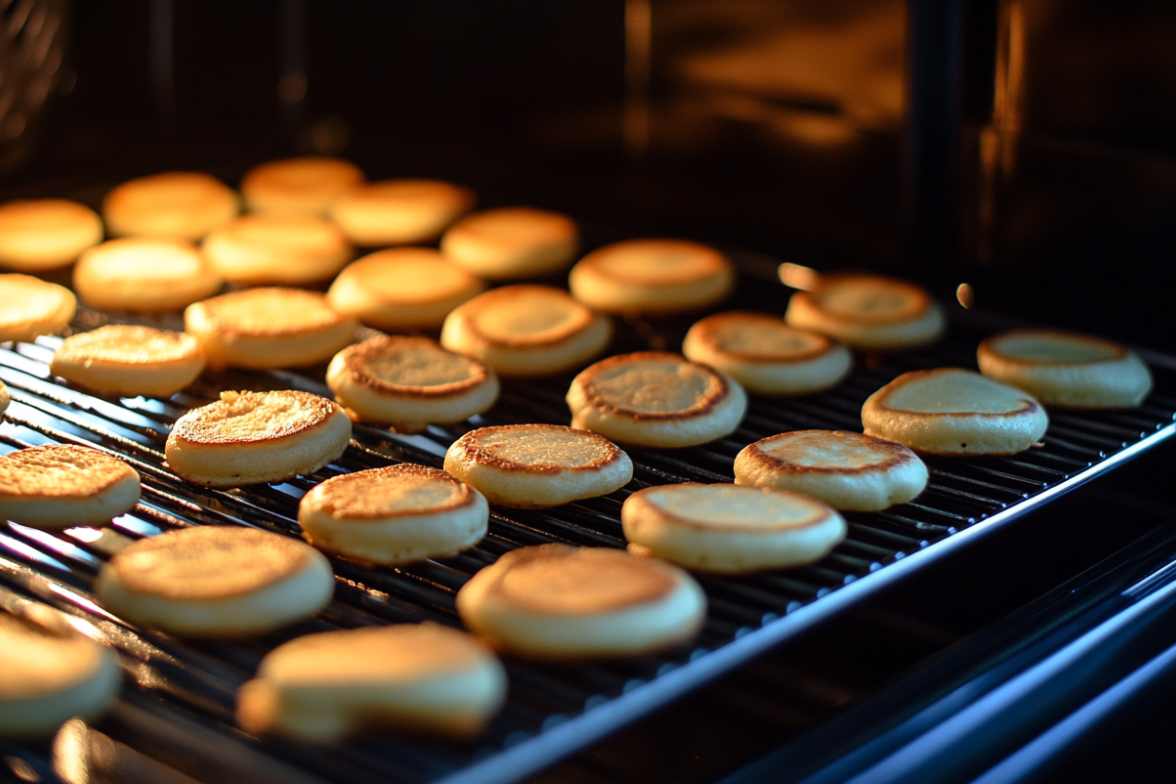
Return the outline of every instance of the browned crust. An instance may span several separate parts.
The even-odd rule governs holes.
[[[761,462],[782,473],[797,474],[823,474],[858,475],[880,471],[886,471],[918,459],[913,450],[901,444],[874,436],[848,431],[829,431],[817,429],[791,431],[762,438],[747,447],[750,457]],[[824,466],[804,466],[781,459],[764,451],[762,445],[800,433],[821,433],[836,439],[864,440],[870,446],[889,455],[878,462],[857,468]]]
[[[259,287],[221,294],[192,304],[189,308],[199,308],[205,311],[208,320],[220,335],[231,336],[275,337],[318,333],[338,327],[354,320],[331,309],[325,295],[301,289],[281,287]],[[300,305],[313,305],[331,313],[334,317],[333,321],[304,325],[298,325],[259,329],[246,329],[233,324],[232,316],[227,317],[218,311],[227,302],[246,300],[277,291],[292,301],[291,308],[298,309]]]
[[[580,303],[562,290],[551,287],[531,284],[520,284],[493,289],[477,296],[460,306],[457,314],[464,322],[469,331],[487,344],[515,348],[526,348],[556,345],[569,339],[591,327],[594,317],[590,309]],[[507,307],[521,294],[537,292],[555,299],[565,301],[573,312],[573,317],[565,327],[544,338],[527,337],[513,338],[492,337],[481,331],[477,324],[477,315],[489,307]]]
[[[679,515],[649,500],[644,496],[670,489],[698,485],[703,483],[686,482],[674,484],[651,486],[634,493],[625,502],[638,504],[652,514],[686,528],[703,531],[714,531],[748,533],[752,534],[776,531],[794,531],[812,527],[828,520],[834,510],[802,494],[781,490],[733,485],[741,491],[767,493],[787,497],[813,509],[812,517],[799,522],[785,525],[767,526],[724,525],[720,530],[695,519]]]
[[[601,247],[583,257],[579,263],[612,280],[639,286],[654,286],[664,284],[676,284],[689,283],[705,279],[715,274],[725,272],[731,268],[730,262],[724,254],[708,246],[686,240],[662,239],[651,239],[647,240],[628,240]],[[657,250],[673,248],[693,253],[705,260],[706,271],[702,273],[678,274],[668,274],[655,279],[638,275],[627,274],[614,269],[605,271],[599,263],[615,253],[638,245]]]
[[[296,397],[312,409],[313,421],[297,427],[285,422],[270,435],[260,438],[232,438],[215,435],[215,424],[206,423],[199,414],[207,414],[207,410],[215,406],[225,405],[221,399],[190,411],[178,419],[173,426],[169,437],[197,446],[214,446],[253,445],[276,442],[303,436],[328,425],[332,417],[337,414],[346,416],[342,408],[332,400],[310,393],[294,390],[276,390],[263,393],[241,393],[270,395],[279,394]]]
[[[987,338],[981,342],[978,348],[978,354],[988,354],[1008,363],[1026,367],[1078,367],[1116,361],[1128,357],[1129,351],[1125,346],[1099,337],[1052,328],[1035,329],[1031,328],[1020,328],[1007,331]],[[1091,344],[1112,350],[1115,354],[1110,357],[1080,361],[1032,360],[1015,357],[1001,352],[997,347],[1000,341],[1010,338],[1032,336],[1057,337],[1075,342]]]
[[[835,349],[837,344],[826,336],[792,327],[782,318],[766,314],[747,311],[730,311],[709,316],[697,322],[692,328],[698,338],[716,352],[738,359],[754,362],[770,362],[780,364],[804,362],[824,355]],[[774,326],[781,326],[792,332],[802,334],[817,339],[817,346],[805,352],[786,354],[759,353],[733,350],[720,346],[717,339],[719,330],[730,323],[770,323]]]
[[[969,416],[996,418],[1003,418],[1020,416],[1042,409],[1035,401],[1025,398],[1023,407],[1007,412],[949,411],[937,412],[923,412],[892,408],[886,404],[886,398],[902,386],[938,374],[950,372],[959,372],[976,373],[963,368],[935,368],[937,369],[910,371],[899,376],[872,394],[866,403],[880,409],[897,413],[906,416],[932,419],[952,417]]]
[[[613,356],[595,363],[582,371],[575,379],[582,387],[586,403],[595,409],[639,421],[673,421],[691,419],[708,414],[720,404],[729,395],[729,387],[724,376],[705,364],[693,362],[670,352],[645,351]],[[594,383],[595,376],[614,365],[648,361],[662,361],[669,360],[697,367],[709,374],[713,388],[703,395],[701,400],[680,411],[652,413],[636,411],[605,401],[596,390]]]
[[[335,280],[356,278],[358,283],[362,283],[366,277],[374,275],[384,277],[388,273],[372,272],[370,268],[401,263],[397,256],[408,258],[408,254],[417,255],[422,251],[434,255],[436,263],[460,274],[463,280],[461,285],[448,288],[441,292],[419,296],[394,298],[379,292],[365,291],[371,302],[386,306],[403,304],[412,305],[427,305],[446,301],[468,290],[478,291],[482,287],[481,280],[468,271],[450,261],[439,252],[431,248],[407,247],[379,250],[359,258],[347,265]]]
[[[123,460],[93,448],[64,444],[47,444],[19,450],[0,457],[0,461],[9,461],[20,460],[20,456],[28,456],[32,453],[49,452],[61,452],[71,455],[84,455],[91,460],[103,460],[108,466],[102,472],[107,475],[104,482],[78,491],[51,493],[11,493],[0,490],[0,497],[23,500],[40,499],[54,500],[67,499],[87,499],[98,493],[104,493],[120,483],[133,480],[137,482],[139,477],[136,471]],[[0,390],[0,398],[4,394]]]
[[[473,505],[476,497],[470,487],[443,470],[416,464],[403,463],[339,475],[326,480],[311,490],[316,498],[351,484],[358,483],[361,487],[373,484],[384,476],[414,475],[454,485],[458,492],[454,499],[447,503],[432,507],[391,512],[348,514],[340,515],[327,500],[320,501],[319,510],[341,519],[351,521],[368,521],[448,512]]]
[[[489,377],[488,369],[478,361],[455,354],[470,363],[471,375],[465,380],[430,386],[406,385],[392,383],[373,376],[367,369],[367,364],[389,349],[397,345],[425,345],[447,354],[453,354],[428,338],[416,336],[377,335],[358,344],[345,348],[342,353],[344,366],[355,382],[380,392],[385,392],[408,397],[435,398],[449,397],[464,393],[485,383]]]
[[[921,288],[909,282],[886,276],[858,273],[841,273],[821,276],[816,288],[811,291],[799,291],[792,295],[798,297],[814,309],[826,314],[829,318],[846,322],[870,325],[893,324],[916,320],[926,314],[933,304],[930,296]],[[819,295],[828,288],[855,282],[856,281],[871,281],[900,289],[912,297],[913,306],[900,314],[888,316],[853,316],[826,310],[822,305]]]
[[[533,474],[556,474],[564,472],[585,472],[596,471],[619,460],[623,454],[622,450],[606,438],[590,431],[577,429],[561,425],[535,423],[492,426],[471,430],[460,437],[453,445],[464,452],[464,457],[481,465],[503,471]],[[525,465],[509,460],[502,459],[480,445],[478,441],[480,436],[493,432],[525,431],[559,431],[575,433],[579,437],[595,441],[605,447],[607,457],[579,466],[570,466],[548,463],[529,464]]]
[[[65,361],[86,363],[87,367],[94,366],[109,368],[134,368],[190,365],[195,361],[203,361],[202,351],[195,337],[183,333],[143,326],[125,325],[116,324],[103,326],[91,331],[79,333],[66,338],[53,356],[52,365]],[[125,328],[134,331],[142,331],[164,336],[181,336],[173,342],[178,346],[187,346],[183,354],[168,358],[161,358],[157,355],[137,356],[129,360],[119,360],[98,356],[86,347],[84,341],[77,341],[76,338],[101,331],[112,332],[123,332]]]

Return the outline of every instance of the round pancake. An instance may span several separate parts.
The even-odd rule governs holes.
[[[328,294],[331,305],[339,311],[380,329],[438,328],[451,310],[483,290],[481,281],[447,260],[437,251],[425,248],[402,248],[375,252],[357,260],[346,267],[334,281]]]
[[[453,310],[445,320],[441,334],[441,343],[451,350],[479,359],[501,374],[515,376],[534,376],[554,374],[574,369],[604,350],[612,336],[612,323],[607,316],[596,314],[561,290],[552,287],[533,285],[515,285],[498,288],[479,295]]]
[[[223,285],[222,278],[189,241],[143,238],[126,238],[108,241],[85,252],[74,271],[73,284],[85,304],[101,309],[140,312],[159,312],[177,310],[217,292]]]
[[[44,529],[60,529],[83,525],[102,525],[133,508],[140,496],[140,478],[136,471],[121,459],[95,449],[72,445],[44,445],[18,450],[0,457],[0,519]]]
[[[838,513],[819,501],[798,494],[730,484],[674,484],[648,487],[627,497],[620,514],[631,553],[656,556],[694,570],[721,573],[739,573],[803,565],[821,559],[846,536],[847,525]]]
[[[488,510],[486,499],[477,491],[441,470],[414,464],[400,464],[339,475],[316,485],[300,500],[299,521],[307,541],[319,548],[370,563],[396,565],[432,558],[452,556],[482,540],[487,532]]]
[[[902,443],[922,453],[947,455],[1008,455],[1024,451],[1040,440],[1048,427],[1048,417],[1039,403],[1025,392],[964,369],[942,368],[905,373],[875,392],[866,400],[862,410],[862,420],[866,434]]]
[[[132,325],[107,325],[88,332],[79,333],[66,338],[54,354],[51,369],[54,374],[79,385],[102,393],[122,395],[143,395],[167,397],[187,386],[199,376],[204,367],[204,357],[198,341],[193,337],[184,333]]]
[[[73,293],[63,286],[46,282],[31,276],[13,273],[0,275],[0,341],[30,341],[40,335],[55,334],[61,332],[68,326],[76,311],[76,299]]]
[[[353,243],[370,247],[426,242],[438,237],[453,221],[473,207],[475,200],[473,192],[468,189],[445,182],[430,180],[389,180],[355,187],[331,204],[330,215]]]
[[[494,373],[478,362],[445,350],[433,340],[424,337],[379,335],[343,349],[332,360],[328,367],[326,380],[339,402],[361,421],[393,425],[398,432],[420,432],[430,423],[447,424],[463,421],[492,407],[499,395],[499,382]]]
[[[0,414],[3,414],[10,402],[11,398],[7,388],[3,381],[0,381]]]
[[[239,211],[238,199],[231,189],[207,174],[192,172],[171,172],[138,178],[119,185],[106,196],[103,205],[103,215],[111,235],[188,239],[196,240],[233,219]]]
[[[530,657],[554,659],[581,659],[645,654],[677,645],[692,639],[705,619],[705,596],[695,581],[682,570],[656,559],[639,558],[620,550],[550,544],[521,548],[504,554],[497,562],[479,571],[459,590],[456,600],[458,612],[466,625],[497,648]]]
[[[323,215],[336,200],[363,181],[363,174],[356,166],[344,160],[327,157],[308,156],[268,162],[249,169],[241,183],[242,194],[248,207],[255,212],[276,215]]]
[[[66,266],[74,261],[82,251],[100,242],[103,236],[103,224],[95,212],[84,205],[71,201],[59,199],[11,200],[0,205],[0,266],[23,272],[37,272]]]
[[[116,657],[111,650],[82,635],[56,636],[24,623],[10,615],[0,615],[0,737],[17,738],[48,736],[67,720],[74,717],[92,719],[101,714],[117,697],[121,676]]]
[[[739,383],[720,372],[672,353],[658,352],[639,352],[611,357],[591,365],[575,377],[566,396],[572,415],[572,426],[593,431],[620,442],[644,446],[679,447],[698,445],[729,435],[739,426],[747,407],[746,395]]]
[[[441,250],[448,258],[477,276],[488,279],[506,279],[540,276],[566,269],[579,249],[579,233],[575,222],[563,214],[523,207],[493,209],[469,215],[447,230],[441,241]]]
[[[325,557],[308,545],[296,539],[254,529],[230,526],[202,526],[172,531],[137,541],[117,553],[102,569],[95,584],[97,598],[102,605],[129,622],[155,627],[176,635],[194,637],[234,637],[260,635],[313,616],[329,603],[334,589],[334,575]]]
[[[351,432],[350,420],[340,406],[325,398],[295,389],[263,392],[221,392],[219,400],[188,412],[175,422],[165,444],[165,454],[172,471],[186,480],[205,486],[230,487],[256,483],[281,481],[296,475],[312,473],[341,455],[349,443]]]
[[[793,293],[785,317],[792,326],[828,335],[852,347],[862,349],[897,349],[927,344],[938,339],[946,328],[942,308],[924,291],[911,283],[877,275],[851,274],[822,275],[813,290]]]
[[[1152,377],[1147,365],[1133,352],[1121,345],[1096,337],[1050,329],[1019,329],[991,337],[981,343],[978,350],[978,364],[984,375],[1026,390],[1047,405],[1086,409],[1135,407],[1142,403],[1152,388]]]
[[[326,632],[303,636],[277,647],[262,660],[257,678],[245,684],[239,692],[237,716],[242,727],[253,734],[272,733],[315,742],[334,742],[363,729],[388,725],[461,737],[475,736],[502,704],[506,695],[507,677],[496,657],[467,633],[430,623],[422,623]]]
[[[518,424],[479,428],[465,433],[450,446],[445,455],[444,470],[481,491],[491,503],[516,508],[535,508],[556,506],[576,500],[608,494],[628,483],[632,479],[633,466],[627,454],[605,438],[589,432],[552,424]]]
[[[597,249],[580,260],[570,273],[570,288],[575,298],[596,310],[626,314],[663,314],[701,309],[725,298],[733,288],[735,280],[734,268],[724,255],[707,246],[687,241],[647,239],[623,241]]]
[[[199,339],[210,367],[280,368],[309,365],[324,361],[353,340],[358,326],[355,320],[334,310],[323,294],[298,289],[270,287],[235,291],[192,304],[184,312],[185,331]]]
[[[854,511],[878,511],[913,500],[926,488],[929,475],[925,464],[912,450],[900,444],[853,432],[825,430],[798,430],[770,436],[747,446],[736,456],[734,467],[736,484],[797,492],[823,501],[836,509]]]
[[[710,316],[699,321],[690,328],[683,343],[683,354],[691,360],[709,365],[730,375],[752,393],[767,395],[805,395],[835,386],[849,373],[853,362],[850,352],[843,346],[822,335],[792,328],[782,319],[770,315],[747,312],[728,312]]]
[[[242,285],[274,284],[289,285],[313,284],[333,277],[353,255],[351,245],[336,226],[325,219],[308,215],[255,214],[242,216],[209,234],[203,241],[202,250],[208,260],[222,277],[231,283]]]

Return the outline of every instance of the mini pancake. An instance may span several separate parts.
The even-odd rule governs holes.
[[[924,453],[946,455],[1008,455],[1024,451],[1040,440],[1048,427],[1048,417],[1039,403],[1029,394],[971,371],[955,368],[907,372],[875,392],[866,400],[862,410],[862,420],[866,434],[898,442]]]
[[[262,660],[257,678],[245,684],[238,694],[237,720],[246,731],[256,734],[271,733],[308,741],[325,743],[337,741],[365,729],[391,726],[461,737],[475,736],[501,706],[506,696],[507,677],[496,657],[471,635],[436,624],[422,623],[326,632],[303,636],[277,647]]]
[[[612,324],[607,316],[596,314],[561,290],[552,287],[532,285],[516,285],[497,288],[479,295],[453,310],[445,320],[441,335],[442,344],[451,350],[479,359],[501,374],[515,376],[533,376],[555,374],[576,368],[605,349],[612,335]]]
[[[44,445],[18,450],[0,457],[0,519],[49,530],[85,525],[102,525],[133,508],[140,496],[140,478],[136,471],[121,459],[95,449],[72,445]]]
[[[282,481],[296,475],[312,473],[341,455],[350,441],[351,422],[339,406],[326,398],[297,390],[279,390],[264,392],[221,392],[219,400],[188,412],[175,422],[165,444],[165,454],[172,471],[191,482],[211,487],[231,487],[257,483]]]
[[[821,500],[837,509],[855,511],[878,511],[913,500],[926,488],[929,474],[926,465],[912,450],[900,444],[853,432],[825,430],[800,430],[777,434],[760,440],[744,448],[735,458],[734,471],[736,484],[796,492]]]
[[[340,197],[363,181],[363,173],[353,164],[337,158],[308,156],[270,162],[256,166],[246,173],[241,184],[242,193],[249,208],[255,212],[277,215],[322,215]]]
[[[132,623],[155,627],[178,636],[223,638],[260,635],[314,616],[330,602],[334,587],[334,576],[326,558],[302,541],[260,530],[230,526],[202,526],[172,531],[137,541],[123,549],[104,565],[96,582],[96,596],[103,606]]]
[[[627,497],[620,514],[631,553],[659,557],[694,570],[721,573],[739,573],[803,565],[824,558],[845,536],[848,527],[840,515],[822,502],[799,494],[730,484],[672,484],[646,488]]]
[[[706,443],[730,434],[739,426],[747,407],[746,395],[739,383],[722,373],[674,354],[662,352],[639,352],[611,357],[591,365],[575,377],[566,396],[572,415],[572,426],[587,429],[624,443],[657,447],[684,447]]]
[[[494,373],[478,362],[445,350],[433,340],[424,337],[379,335],[343,349],[332,360],[328,367],[326,380],[339,402],[361,421],[393,425],[398,432],[420,432],[430,423],[449,424],[463,421],[492,407],[499,395],[499,382]]]
[[[332,204],[329,214],[354,244],[370,247],[426,242],[438,237],[450,224],[473,207],[476,197],[469,189],[441,181],[427,180],[389,180],[355,187]]]
[[[192,304],[184,312],[185,331],[199,339],[210,367],[278,368],[308,365],[324,361],[353,340],[358,326],[355,320],[332,309],[324,295],[299,289],[271,287],[235,291]]]
[[[107,325],[88,332],[75,334],[65,339],[54,355],[50,369],[54,374],[79,385],[102,393],[122,395],[143,395],[167,397],[187,386],[199,376],[204,367],[204,357],[198,341],[193,337],[184,333],[132,325]]]
[[[608,494],[628,483],[632,477],[633,467],[629,456],[605,438],[589,432],[552,424],[519,424],[478,428],[462,435],[447,450],[444,463],[445,471],[479,489],[491,503],[516,508],[537,508],[561,505],[576,500]]]
[[[446,231],[441,241],[441,250],[448,258],[477,276],[493,280],[540,276],[563,270],[571,263],[579,248],[579,233],[575,222],[563,214],[524,207],[491,209],[467,216]]]
[[[331,285],[328,295],[332,308],[380,329],[438,328],[451,310],[482,291],[483,285],[479,279],[448,261],[437,251],[425,248],[404,248],[376,252],[357,260],[346,267]]]
[[[897,349],[927,344],[937,340],[945,330],[945,319],[941,308],[924,290],[910,283],[882,276],[857,274],[822,275],[813,290],[795,292],[790,299],[786,313],[787,322],[794,327],[826,334],[852,347],[862,349]]]
[[[456,600],[458,612],[466,625],[496,648],[525,656],[550,659],[580,659],[647,654],[686,642],[696,635],[705,618],[705,596],[695,581],[685,572],[659,560],[636,557],[622,550],[550,544],[513,549],[477,573],[459,590]]]
[[[239,211],[238,199],[231,189],[207,174],[192,172],[171,172],[138,178],[119,185],[106,196],[103,205],[103,215],[111,235],[139,236],[196,240],[233,219]]]
[[[0,383],[0,415],[5,411],[11,400],[7,387],[1,380]]]
[[[31,276],[13,273],[0,275],[0,341],[30,341],[40,335],[56,334],[64,330],[74,317],[76,310],[76,299],[73,293],[63,286],[46,282]]]
[[[1018,329],[992,337],[979,344],[978,364],[984,375],[1027,391],[1047,405],[1087,409],[1135,407],[1142,403],[1152,388],[1152,377],[1147,365],[1133,352],[1121,345],[1096,337],[1049,329]]]
[[[242,285],[274,284],[291,285],[312,284],[333,277],[353,255],[352,247],[337,227],[325,219],[309,215],[254,214],[242,216],[209,234],[203,241],[202,250],[208,260],[222,277],[231,283]]]
[[[179,310],[192,303],[215,294],[224,285],[221,277],[189,241],[143,238],[125,238],[108,241],[84,253],[74,271],[74,287],[85,303],[99,309],[139,312],[159,312]]]
[[[852,365],[852,356],[845,347],[822,335],[792,328],[782,319],[764,314],[745,312],[728,312],[707,317],[694,324],[688,332],[683,344],[683,353],[691,360],[709,365],[730,375],[752,393],[768,395],[805,395],[835,386],[847,375]]]
[[[624,241],[600,248],[587,255],[576,264],[570,273],[570,288],[576,299],[599,311],[627,314],[662,314],[698,310],[726,298],[734,286],[735,274],[730,261],[722,254],[707,246],[687,241],[647,239]]]
[[[25,623],[10,615],[0,615],[0,738],[25,738],[51,735],[63,723],[73,717],[92,719],[104,712],[117,698],[121,675],[115,654],[109,649],[80,634],[58,636]]]
[[[23,272],[37,272],[66,266],[74,261],[81,252],[101,241],[103,236],[103,226],[99,215],[84,205],[63,199],[12,200],[0,205],[0,266]]]
[[[371,563],[393,565],[453,555],[478,543],[487,533],[488,509],[486,499],[477,491],[439,469],[406,463],[339,475],[317,485],[302,498],[299,508],[299,521],[306,539],[319,548]]]

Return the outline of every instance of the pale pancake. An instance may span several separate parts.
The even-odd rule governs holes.
[[[853,432],[825,430],[801,430],[782,433],[762,439],[744,448],[734,460],[735,483],[801,493],[823,501],[838,509],[857,511],[879,511],[896,504],[905,503],[917,497],[928,484],[928,470],[920,458],[906,446]]]
[[[65,266],[73,262],[81,252],[101,241],[103,236],[103,226],[100,217],[85,205],[61,199],[11,200],[0,205],[0,266],[23,272],[36,272]]]
[[[992,380],[974,372],[956,368],[942,368],[935,370],[910,372],[900,376],[871,395],[862,408],[862,421],[867,434],[902,443],[920,452],[949,455],[986,454],[1013,454],[1029,448],[1043,436],[1048,425],[1046,413],[1034,398],[1021,390]]]
[[[341,455],[349,443],[351,431],[350,420],[339,406],[328,399],[302,391],[280,390],[265,392],[222,392],[219,400],[188,412],[175,422],[165,445],[166,460],[175,474],[198,484],[210,486],[236,486],[255,483],[280,481],[295,475],[312,473]]]
[[[742,387],[728,376],[707,366],[687,360],[679,355],[662,352],[639,352],[611,357],[591,365],[574,378],[567,396],[573,426],[588,429],[619,441],[646,446],[681,447],[705,443],[730,434],[737,428],[746,411],[747,399]]]
[[[376,252],[349,264],[336,279],[329,291],[330,304],[337,310],[378,328],[387,329],[439,327],[451,310],[483,290],[481,281],[447,260],[437,251],[425,248],[403,248]]]
[[[453,261],[474,274],[487,279],[506,279],[545,275],[564,269],[571,263],[579,248],[579,233],[575,222],[560,213],[522,207],[489,210],[467,216],[446,231],[441,243],[441,251]]]
[[[627,497],[620,514],[631,552],[663,558],[692,569],[723,573],[738,573],[795,566],[819,560],[844,538],[847,528],[843,518],[825,504],[799,494],[728,484],[674,484],[646,488]]]
[[[600,248],[588,254],[575,265],[570,276],[571,291],[578,300],[597,310],[619,313],[654,314],[690,311],[708,306],[726,297],[734,286],[734,268],[725,256],[712,248],[690,241],[649,239],[624,241]]]
[[[473,207],[475,200],[473,192],[468,189],[445,182],[430,180],[388,180],[355,187],[334,202],[330,209],[330,216],[355,244],[368,247],[426,242],[437,237],[454,221]]]
[[[821,276],[813,290],[795,292],[789,302],[785,318],[791,325],[831,336],[853,347],[863,349],[895,349],[927,344],[939,338],[946,327],[942,309],[925,291],[910,283],[878,275],[839,274]]]
[[[62,286],[46,282],[31,276],[13,273],[0,275],[0,341],[30,341],[40,335],[55,334],[64,330],[73,318],[76,310],[76,299],[71,291]]]
[[[453,310],[445,320],[440,340],[449,349],[481,360],[498,372],[514,376],[533,376],[559,373],[579,366],[602,351],[612,337],[612,324],[607,316],[596,314],[561,290],[552,287],[532,285],[517,285],[498,288],[479,295]]]
[[[632,477],[633,466],[628,455],[606,439],[591,432],[551,424],[521,424],[480,428],[467,432],[450,446],[445,455],[445,471],[479,489],[491,503],[520,508],[554,506],[580,499],[604,495],[624,486]]]
[[[985,375],[1028,391],[1048,405],[1078,408],[1118,408],[1138,406],[1152,389],[1152,378],[1148,367],[1135,353],[1120,345],[1097,337],[1048,329],[1019,329],[992,337],[981,343],[978,352],[978,364]]]
[[[505,701],[506,674],[494,655],[469,634],[435,624],[425,623],[325,632],[301,637],[277,647],[262,660],[257,678],[245,684],[239,693],[237,715],[241,726],[251,733],[274,733],[316,742],[333,742],[360,730],[389,725],[464,737],[476,734]]]
[[[250,169],[242,179],[241,188],[244,198],[250,209],[256,212],[280,215],[321,215],[340,197],[363,181],[363,173],[351,163],[337,158],[308,156],[268,162]]]
[[[108,241],[85,252],[74,271],[73,284],[83,301],[94,308],[140,312],[158,312],[176,310],[216,293],[224,284],[221,277],[190,242],[179,240],[143,238],[125,238]]]
[[[44,529],[57,529],[89,524],[102,525],[131,509],[140,497],[140,481],[138,473],[121,459],[95,449],[72,445],[44,445],[18,450],[0,457],[0,518]]]
[[[317,283],[333,277],[354,254],[351,245],[336,226],[325,219],[308,215],[255,214],[242,216],[209,234],[203,241],[202,248],[204,255],[222,277],[231,283],[246,285],[268,284],[297,285]]]
[[[194,240],[227,223],[238,214],[238,199],[231,189],[207,174],[192,172],[171,172],[138,178],[119,185],[106,196],[103,205],[103,214],[108,229],[112,235],[172,238]]]
[[[54,374],[90,389],[107,394],[169,396],[189,385],[204,369],[204,357],[198,341],[193,337],[184,333],[133,325],[107,325],[88,332],[79,333],[66,338],[54,354],[51,369]]]
[[[654,559],[638,558],[620,550],[548,544],[512,550],[473,576],[457,594],[457,608],[465,624],[496,647],[522,655],[543,658],[573,659],[633,655],[660,650],[690,640],[697,632],[705,617],[705,597],[693,578],[675,567]]]

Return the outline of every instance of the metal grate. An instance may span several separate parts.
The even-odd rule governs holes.
[[[272,646],[308,631],[428,619],[456,625],[453,594],[470,575],[513,547],[549,541],[623,547],[618,511],[626,495],[644,486],[671,481],[730,481],[733,455],[752,440],[784,430],[813,427],[860,429],[859,412],[864,397],[902,371],[947,365],[972,366],[978,332],[957,325],[947,341],[919,353],[863,362],[846,382],[826,394],[801,399],[753,400],[746,420],[734,435],[702,447],[676,451],[631,450],[636,469],[633,483],[610,496],[543,511],[493,511],[487,540],[457,557],[400,568],[373,569],[336,559],[337,598],[319,618],[261,640],[196,644],[128,625],[102,611],[91,599],[92,582],[106,555],[121,542],[192,524],[248,525],[297,536],[297,499],[316,482],[339,473],[404,460],[436,464],[460,430],[431,427],[423,435],[399,436],[361,425],[344,457],[316,474],[273,485],[223,491],[201,489],[175,478],[163,464],[162,446],[173,419],[227,388],[299,388],[324,394],[320,373],[230,373],[202,378],[196,386],[169,399],[95,397],[51,377],[47,365],[60,339],[0,347],[0,375],[14,398],[0,429],[0,452],[46,442],[87,443],[123,456],[143,475],[143,501],[107,529],[77,528],[54,534],[12,524],[0,530],[0,605],[40,602],[92,621],[122,654],[128,682],[117,710],[99,726],[120,741],[145,753],[182,743],[181,754],[201,761],[202,771],[251,776],[249,780],[294,780],[293,768],[313,781],[501,780],[522,777],[717,675],[923,564],[1174,435],[1176,363],[1153,361],[1158,390],[1137,410],[1107,413],[1053,413],[1044,446],[1011,458],[930,460],[931,485],[917,501],[879,514],[849,514],[849,537],[828,558],[813,566],[745,577],[702,577],[710,605],[706,627],[692,648],[655,657],[588,665],[549,665],[508,660],[510,701],[483,738],[471,745],[386,734],[330,750],[255,739],[236,729],[231,716],[235,691]],[[501,403],[470,426],[525,421],[568,421],[563,398],[569,378],[504,384]],[[686,325],[632,321],[624,325],[612,350],[676,346]],[[33,746],[0,746],[9,763],[49,771],[48,750]],[[77,327],[90,329],[106,320],[100,313],[82,312]]]

